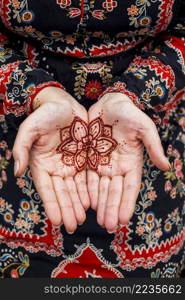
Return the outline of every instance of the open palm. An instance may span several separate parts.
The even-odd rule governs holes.
[[[51,222],[56,225],[63,223],[67,231],[71,234],[76,229],[77,225],[83,223],[86,217],[85,212],[89,205],[89,199],[86,184],[86,171],[82,169],[78,171],[73,162],[69,164],[63,163],[62,158],[62,153],[60,150],[60,146],[64,139],[70,138],[65,135],[65,130],[71,123],[74,117],[74,114],[79,116],[83,120],[87,121],[87,112],[79,105],[73,107],[65,101],[60,103],[47,103],[43,104],[32,113],[20,126],[13,149],[14,159],[19,162],[19,170],[16,175],[21,175],[24,171],[27,165],[29,164],[35,186],[44,204],[46,213]]]
[[[154,164],[160,169],[165,170],[169,170],[169,163],[164,154],[158,133],[154,123],[149,117],[134,105],[130,99],[119,93],[112,93],[101,98],[100,101],[93,105],[89,111],[89,122],[96,119],[102,120],[97,123],[97,127],[101,126],[100,132],[102,137],[98,136],[95,149],[98,157],[97,167],[88,171],[88,188],[91,200],[91,207],[97,211],[97,220],[100,225],[106,227],[109,232],[115,231],[119,223],[123,224],[127,224],[133,214],[137,197],[140,189],[143,164],[143,152],[145,146],[150,157]],[[108,139],[100,143],[100,139],[107,135]]]

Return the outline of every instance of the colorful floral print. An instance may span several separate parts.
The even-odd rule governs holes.
[[[184,2],[180,0],[134,0],[130,1],[114,0],[91,1],[61,0],[50,1],[16,0],[0,0],[1,13],[0,24],[0,206],[0,274],[1,278],[14,277],[77,277],[81,278],[94,277],[110,277],[114,278],[133,277],[150,277],[154,278],[179,277],[185,261],[184,243],[185,239],[185,188],[184,184],[185,138],[185,68],[184,39],[185,35]],[[13,174],[13,164],[12,147],[20,124],[32,110],[32,100],[41,89],[48,86],[56,86],[65,89],[87,109],[106,93],[117,92],[125,94],[155,122],[166,154],[171,162],[171,171],[161,172],[153,163],[145,152],[141,186],[133,217],[126,226],[119,226],[115,234],[108,234],[106,230],[97,224],[95,211],[88,209],[85,223],[77,228],[73,235],[68,235],[63,225],[54,227],[46,216],[42,202],[35,188],[29,167],[22,177],[15,178]],[[97,119],[90,127],[96,126],[96,132],[81,122],[83,142],[79,143],[76,133],[77,120],[72,127],[61,130],[61,142],[58,148],[62,160],[67,164],[73,163],[79,170],[87,163],[94,171],[100,163],[109,163],[109,156],[115,145],[111,129]],[[102,153],[99,141],[108,142]],[[83,155],[83,148],[90,149],[88,157]]]
[[[0,60],[1,62],[5,62],[6,60],[7,59],[11,57],[12,55],[12,50],[10,49],[6,49],[5,51],[5,49],[0,47]]]
[[[167,172],[165,172],[165,180],[166,178],[165,187],[165,191],[170,194],[170,195],[174,200],[178,196],[182,197],[185,196],[185,185],[184,178],[183,165],[183,161],[184,160],[180,159],[180,154],[177,149],[173,148],[172,145],[169,145],[167,152],[170,158],[173,158],[173,162],[171,164],[171,171]]]
[[[78,100],[82,99],[83,95],[88,99],[92,101],[96,101],[103,91],[105,86],[109,83],[112,77],[112,67],[113,63],[112,60],[107,61],[109,62],[103,63],[100,62],[96,63],[91,63],[73,64],[72,68],[76,73],[74,87],[75,98],[80,99]],[[92,78],[96,77],[97,79],[95,80]]]
[[[10,249],[4,248],[6,249],[1,249],[0,254],[0,277],[1,279],[5,277],[5,274],[9,274],[9,277],[13,278],[17,278],[22,277],[27,269],[30,265],[29,262],[29,258],[27,254],[23,254],[21,250],[17,253],[16,253]]]
[[[144,213],[140,216],[138,216],[138,220],[136,228],[136,234],[137,234],[142,237],[143,240],[145,240],[145,243],[150,246],[155,246],[158,242],[159,238],[163,235],[161,228],[161,225],[162,219],[157,219],[154,213],[154,212],[151,211],[147,213]]]
[[[104,8],[109,12],[111,12],[116,6],[117,8],[117,1],[113,0],[106,0],[102,3],[102,7]]]
[[[60,7],[64,9],[69,6],[71,5],[71,0],[57,0],[57,2],[60,6]]]
[[[95,80],[90,81],[86,86],[85,89],[85,96],[90,99],[97,99],[99,97],[103,90],[103,86],[102,85],[99,81]]]
[[[8,149],[8,146],[6,142],[2,140],[0,143],[0,189],[2,189],[4,183],[6,183],[7,179],[7,175],[6,170],[8,166],[12,155],[11,150]]]
[[[152,5],[156,5],[158,1],[159,0],[136,0],[136,5],[133,5],[133,4],[129,7],[127,9],[130,22],[131,27],[133,24],[136,28],[140,26],[146,27],[150,26],[152,20],[150,16],[147,15],[147,8],[151,6]]]

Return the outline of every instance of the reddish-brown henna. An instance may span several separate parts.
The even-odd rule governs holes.
[[[81,119],[77,117],[75,117],[71,125],[60,130],[60,135],[61,141],[60,145],[56,149],[58,153],[61,153],[61,159],[64,164],[70,166],[74,166],[79,172],[86,168],[97,170],[99,165],[108,165],[110,161],[111,154],[117,146],[117,142],[112,137],[112,127],[109,125],[104,125],[102,119],[98,117],[89,123],[89,125]]]

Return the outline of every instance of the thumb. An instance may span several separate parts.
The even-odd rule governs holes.
[[[37,131],[32,124],[35,124],[31,121],[32,119],[30,115],[20,126],[14,143],[13,150],[13,156],[15,161],[14,166],[14,175],[16,176],[20,176],[24,173],[29,161],[29,153],[34,142],[37,139],[38,135]]]
[[[171,167],[168,158],[165,156],[163,148],[156,126],[153,124],[152,123],[150,127],[143,135],[142,140],[145,146],[150,158],[154,164],[156,166],[160,169],[164,171],[169,171]]]

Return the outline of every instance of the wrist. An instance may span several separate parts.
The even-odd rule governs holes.
[[[110,92],[105,94],[104,94],[100,100],[101,101],[102,99],[104,103],[110,102],[113,103],[113,104],[121,101],[122,102],[127,102],[133,104],[134,104],[131,98],[130,98],[126,95],[124,93],[118,92]]]
[[[66,91],[58,87],[52,86],[51,86],[43,88],[41,91],[39,91],[33,100],[32,105],[33,112],[35,110],[43,104],[48,103],[53,103],[51,102],[57,103],[68,102],[70,101],[70,97],[71,97]]]

